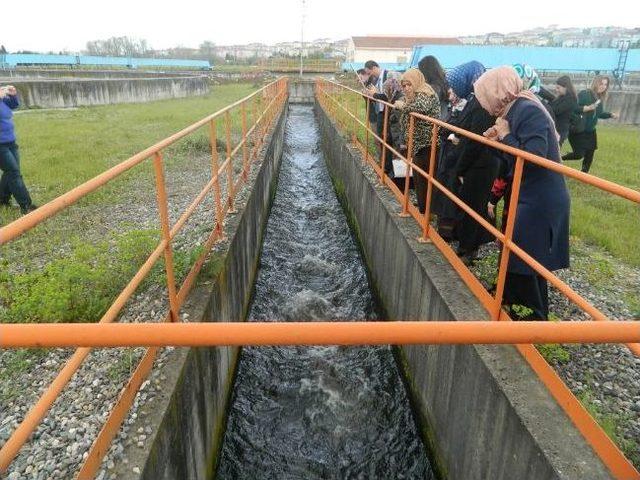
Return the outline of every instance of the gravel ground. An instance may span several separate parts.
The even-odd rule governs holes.
[[[547,359],[574,394],[580,399],[621,448],[629,459],[640,469],[640,359],[634,355],[623,345],[602,344],[598,345],[563,345],[553,349]],[[572,238],[572,268],[557,272],[560,278],[611,319],[620,320],[637,319],[638,314],[629,298],[639,299],[640,269],[623,264],[597,248],[588,246]],[[550,288],[550,313],[558,319],[576,321],[590,320],[589,316],[572,303],[556,289]],[[472,268],[486,286],[495,269],[498,247],[493,243],[480,247],[479,260]]]
[[[139,349],[94,349],[10,467],[7,479],[67,479],[73,477],[121,390],[144,352]],[[578,346],[564,345],[568,359],[550,361],[572,391],[590,404],[601,420],[610,424],[629,458],[640,468],[640,359],[634,357],[625,347],[614,345],[598,345]],[[57,349],[49,351],[27,352],[19,376],[9,371],[15,352],[0,350],[0,377],[6,379],[0,390],[0,443],[4,443],[26,413],[53,379],[74,350]],[[625,299],[629,292],[636,292],[640,281],[640,269],[625,266],[597,251],[597,256],[612,267],[613,276],[604,283],[596,280],[590,260],[595,251],[582,246],[573,249],[573,269],[560,272],[560,277],[613,319],[628,319],[638,315]],[[153,180],[135,181],[129,197],[120,197],[118,203],[108,207],[91,205],[85,207],[74,228],[82,225],[81,221],[90,218],[97,227],[85,233],[87,239],[96,241],[117,228],[157,228],[157,213]],[[154,399],[163,386],[162,368],[176,351],[172,347],[160,350],[152,373],[138,394],[128,417],[112,445],[99,473],[97,479],[115,479],[115,464],[128,461],[123,455],[126,446],[133,445],[142,448],[154,432],[149,424],[130,430],[137,418],[147,416],[143,406]],[[209,156],[200,155],[167,168],[170,215],[173,223],[209,178]],[[160,321],[166,314],[166,293],[163,287],[152,285],[135,295],[125,308],[120,321]],[[207,236],[212,224],[212,200],[208,197],[175,241],[175,249],[187,251],[200,244]],[[550,299],[552,313],[561,319],[582,320],[589,318],[552,289]],[[492,244],[482,248],[481,258],[495,256],[496,247]],[[487,270],[492,262],[478,262],[476,272]],[[214,249],[223,249],[227,246],[221,241]],[[66,246],[61,245],[59,253],[64,255]]]
[[[94,349],[66,387],[30,440],[21,450],[7,472],[8,479],[68,479],[74,477],[122,389],[144,353],[144,348],[122,348],[118,349]],[[16,351],[0,351],[0,444],[4,443],[73,353],[74,349],[55,349],[48,351],[20,351],[23,360],[20,368],[15,368]],[[83,227],[90,218],[92,228],[83,233],[84,240],[97,242],[118,229],[158,229],[158,216],[153,178],[135,177],[126,195],[119,195],[115,204],[90,204],[82,207],[81,214],[72,216],[76,223],[65,226],[71,231]],[[126,420],[103,463],[98,479],[117,478],[113,471],[117,462],[128,462],[123,457],[124,448],[132,444],[142,448],[154,432],[148,423],[133,432],[129,429],[138,417],[147,415],[144,408],[162,390],[164,377],[160,371],[176,350],[172,348],[163,348],[158,354],[151,374],[140,390]],[[169,163],[166,168],[167,188],[170,218],[172,225],[210,179],[210,155],[190,155],[181,162]],[[138,291],[126,305],[120,317],[120,322],[139,322],[160,321],[166,317],[168,300],[165,287],[153,284]],[[189,251],[205,242],[213,226],[213,200],[209,194],[174,241],[174,251]],[[214,245],[213,252],[226,249],[227,243],[223,240]],[[244,189],[236,197],[238,204],[242,203],[248,192]],[[64,255],[69,249],[69,245],[60,245],[57,254]],[[226,181],[221,178],[222,198],[226,197]],[[182,319],[188,322],[188,314],[181,313]],[[259,167],[255,163],[252,171]]]
[[[640,358],[635,357],[624,345],[561,345],[548,360],[573,393],[578,397],[614,440],[636,467],[640,471]],[[640,268],[627,265],[598,248],[586,245],[578,239],[571,237],[571,269],[556,272],[560,278],[610,318],[620,320],[640,319]],[[493,242],[480,247],[479,259],[471,269],[486,287],[490,288],[497,269],[498,246]],[[550,312],[558,319],[577,321],[590,320],[588,316],[555,289],[550,288]],[[376,175],[368,168],[364,171],[371,181],[376,181]],[[410,191],[411,201],[417,205],[414,191]],[[458,247],[455,241],[451,247]]]

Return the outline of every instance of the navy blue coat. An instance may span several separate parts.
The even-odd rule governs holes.
[[[520,247],[550,271],[569,267],[569,223],[570,199],[564,178],[561,174],[525,161],[515,222],[513,240]],[[503,138],[503,143],[560,163],[560,153],[554,124],[540,105],[532,100],[519,98],[508,112],[506,119],[509,123],[511,133]],[[534,275],[534,271],[512,253],[509,261],[508,270],[513,273]],[[508,161],[514,166],[516,161],[510,155]]]

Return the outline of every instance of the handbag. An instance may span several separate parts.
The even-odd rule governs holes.
[[[587,114],[583,113],[577,113],[571,116],[570,123],[570,133],[574,134],[583,133],[586,128],[587,118]]]

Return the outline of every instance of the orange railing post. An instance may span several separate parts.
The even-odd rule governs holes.
[[[167,194],[166,196],[165,181],[161,152],[156,152],[153,160],[156,179],[156,187],[157,201],[161,225],[161,231],[162,237],[166,244],[164,251],[166,273],[170,307],[171,321],[175,322],[179,321],[179,312],[180,306],[177,300],[176,287],[174,271],[173,257],[169,224]]]
[[[523,171],[524,159],[518,155],[516,162],[514,172],[510,198],[507,215],[507,222],[505,230],[505,239],[502,244],[502,248],[499,267],[494,304],[491,313],[493,320],[499,320],[501,311],[508,266],[508,262],[510,254],[510,243],[512,239],[519,195]]]
[[[432,181],[434,177],[437,151],[437,144],[439,129],[438,125],[434,124],[432,127],[431,146],[430,150],[429,167],[427,179],[427,189],[425,203],[424,223],[422,235],[419,239],[419,241],[425,243],[429,241],[428,237],[430,225],[430,214],[432,194],[433,185]]]
[[[247,129],[246,106],[244,101],[241,106],[242,124],[242,138],[243,146],[242,144],[243,156],[243,170],[242,175],[244,180],[246,181],[248,172],[248,161],[247,138]]]
[[[366,164],[368,161],[368,156],[370,136],[369,135],[371,125],[369,121],[370,115],[370,109],[371,107],[369,99],[365,96],[362,97],[365,99],[366,105],[366,109],[365,130],[365,142],[363,156],[363,162]]]
[[[221,202],[221,196],[219,170],[219,157],[217,147],[217,122],[215,118],[210,121],[210,133],[211,155],[211,160],[212,178],[214,182],[213,189],[213,197],[216,220],[216,228],[219,234],[223,235],[223,214]]]
[[[387,149],[388,128],[389,114],[390,107],[386,106],[384,107],[383,126],[383,132],[382,137],[383,141],[381,145],[380,168],[380,173],[379,177],[380,179],[380,183],[384,185],[385,181],[385,172]]]
[[[227,208],[230,213],[235,213],[234,201],[235,197],[233,175],[233,163],[231,143],[231,118],[230,113],[228,110],[225,114],[226,151],[227,171],[227,192],[228,204]]]
[[[252,104],[253,117],[252,126],[253,130],[252,135],[252,155],[253,159],[257,158],[258,149],[257,134],[258,126],[257,103],[257,97],[254,97]]]
[[[407,147],[406,167],[402,210],[399,216],[406,217],[410,216],[409,211],[409,190],[411,174],[413,170],[412,166],[413,164],[413,141],[415,124],[414,115],[409,115],[409,123]]]
[[[221,197],[219,181],[225,167],[218,166],[216,118],[225,115],[227,122],[227,137],[230,141],[230,111],[251,99],[256,100],[275,85],[281,87],[287,84],[280,80],[269,85],[166,138],[44,205],[37,210],[5,226],[0,227],[0,246],[7,243],[58,213],[148,159],[152,159],[156,176],[157,196],[162,236],[158,245],[97,323],[104,324],[116,321],[123,307],[150,272],[157,261],[165,254],[170,308],[164,321],[177,320],[180,306],[188,294],[214,243],[221,235],[224,212],[219,211],[223,202],[215,199]],[[168,207],[161,151],[209,123],[212,154],[212,178],[170,229]],[[178,291],[173,270],[171,242],[213,188],[217,224],[206,241],[203,251],[192,267]],[[90,348],[78,348],[68,360],[60,371],[0,450],[0,474],[4,474],[20,449],[26,442],[90,352]],[[151,367],[156,349],[150,349],[147,353],[132,376],[95,441],[79,473],[77,478],[93,478],[112,437],[117,431],[140,385]],[[227,156],[232,157],[231,142],[227,141]],[[277,106],[282,106],[282,102],[273,102]],[[265,113],[260,118],[267,118]],[[232,169],[231,157],[229,163]]]

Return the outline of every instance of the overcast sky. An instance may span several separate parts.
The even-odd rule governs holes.
[[[71,0],[38,1],[22,0],[13,4],[11,16],[4,16],[0,30],[0,42],[10,51],[22,50],[55,51],[65,49],[76,51],[83,50],[87,41],[115,36],[127,36],[146,39],[153,48],[159,49],[175,46],[197,47],[205,39],[220,45],[255,42],[271,43],[300,40],[301,0],[267,1],[232,0],[228,1],[211,1],[182,0],[168,3],[146,0],[110,0],[106,2]],[[532,2],[497,1],[488,3],[468,0],[452,2],[420,0],[380,1],[306,0],[305,39],[324,38],[340,39],[353,35],[379,34],[445,36],[459,36],[485,33],[493,31],[505,33],[554,24],[563,27],[614,26],[639,27],[638,17],[619,4],[614,8],[593,8],[555,0],[539,0]]]

